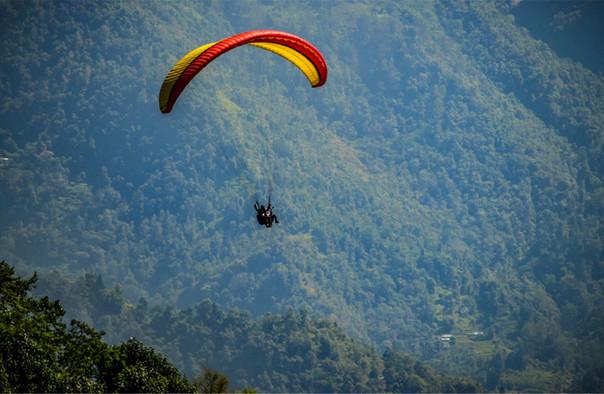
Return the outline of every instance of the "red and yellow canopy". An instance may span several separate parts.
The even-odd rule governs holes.
[[[179,96],[190,81],[209,63],[224,53],[243,45],[252,45],[276,53],[296,65],[306,76],[313,87],[319,87],[325,83],[327,76],[327,68],[324,58],[316,48],[306,41],[292,34],[278,31],[260,30],[239,34],[214,43],[207,44],[192,51],[180,60],[167,75],[161,88],[159,96],[159,105],[162,113],[169,113]]]

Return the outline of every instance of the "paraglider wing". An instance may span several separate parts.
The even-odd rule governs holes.
[[[209,63],[221,55],[233,49],[246,44],[264,49],[280,55],[298,67],[308,79],[312,87],[319,87],[325,83],[327,76],[327,67],[324,59],[318,50],[308,42],[292,34],[278,31],[260,30],[239,34],[217,42],[204,45],[189,53],[178,62],[167,75],[161,88],[159,96],[159,105],[162,113],[169,113],[172,109],[179,96],[190,81]]]

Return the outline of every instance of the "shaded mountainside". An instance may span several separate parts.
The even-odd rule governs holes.
[[[561,57],[568,57],[580,63],[585,67],[595,72],[604,72],[604,56],[602,52],[604,32],[604,28],[600,22],[604,16],[604,7],[599,1],[587,0],[569,1],[565,2],[546,0],[541,2],[527,1],[522,1],[514,5],[510,10],[515,17],[518,24],[527,28],[534,37],[545,42]]]
[[[121,288],[126,300],[146,299],[152,308],[175,304],[167,319],[184,319],[207,298],[222,310],[247,310],[252,326],[261,316],[302,310],[336,323],[343,331],[377,349],[409,352],[439,369],[481,380],[487,389],[555,391],[602,391],[603,350],[604,200],[603,174],[604,82],[596,68],[562,56],[556,47],[534,39],[514,2],[231,2],[5,2],[0,3],[0,89],[5,97],[0,112],[0,180],[3,223],[0,233],[1,256],[22,271],[57,272],[56,279],[92,273]],[[311,90],[302,74],[277,56],[252,48],[238,48],[207,68],[188,86],[170,115],[159,114],[156,97],[165,74],[180,57],[199,45],[260,27],[282,30],[304,37],[322,52],[330,68],[326,86]],[[253,200],[265,198],[270,187],[280,224],[266,232],[254,223]],[[167,330],[152,343],[172,343],[174,332]],[[93,321],[112,336],[110,319]],[[84,318],[94,320],[87,308],[77,308]],[[119,301],[109,315],[123,312]]]
[[[46,285],[67,294],[67,303],[75,305],[75,312],[82,309],[110,328],[115,338],[125,332],[138,335],[127,337],[118,345],[108,345],[101,340],[104,334],[73,318],[69,330],[63,320],[66,312],[59,300],[52,302],[47,296],[40,298],[30,295],[37,283],[37,274],[25,281],[14,275],[14,269],[1,261],[0,266],[0,330],[3,339],[0,345],[0,389],[4,392],[53,392],[57,391],[104,392],[224,392],[211,382],[222,376],[222,387],[249,391],[251,383],[255,390],[266,392],[480,392],[482,387],[471,379],[451,377],[439,372],[407,355],[388,351],[380,358],[375,351],[353,340],[329,321],[310,317],[306,311],[296,313],[291,309],[284,315],[266,315],[258,321],[252,321],[250,314],[234,310],[226,314],[208,299],[194,307],[178,312],[170,308],[149,309],[144,299],[135,307],[126,304],[120,292],[105,289],[99,277],[89,274],[74,283],[54,276],[46,279]],[[190,382],[165,357],[140,342],[141,336],[156,349],[165,349],[172,360],[194,378]],[[209,362],[227,370],[231,381],[223,374],[208,367]],[[124,305],[123,310],[116,310],[115,305]]]
[[[36,287],[37,275],[25,280],[15,275],[14,268],[1,261],[0,266],[0,335],[2,339],[0,346],[0,391],[5,392],[194,392],[195,388],[166,358],[132,338],[118,345],[110,346],[101,340],[103,333],[96,330],[73,318],[69,330],[63,320],[65,312],[59,300],[52,301],[46,296],[39,298],[31,295],[31,290]]]

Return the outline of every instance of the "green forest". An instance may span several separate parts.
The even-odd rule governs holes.
[[[0,392],[194,392],[209,393],[226,392],[229,387],[242,387],[242,392],[257,392],[250,384],[267,392],[476,392],[482,391],[481,385],[471,379],[447,376],[408,355],[388,350],[380,357],[376,351],[348,337],[335,323],[311,317],[305,309],[296,314],[291,308],[283,315],[267,314],[258,321],[253,320],[248,312],[232,311],[226,314],[208,299],[194,307],[177,312],[169,307],[150,309],[144,301],[119,313],[110,307],[126,303],[119,292],[107,291],[99,277],[89,274],[67,289],[74,295],[73,301],[84,304],[115,333],[135,333],[169,354],[169,358],[189,371],[191,379],[184,375],[163,355],[144,345],[138,336],[132,336],[118,345],[108,345],[103,337],[106,333],[92,328],[85,323],[72,318],[69,330],[63,320],[67,312],[59,300],[52,301],[46,296],[39,298],[31,295],[32,290],[40,291],[36,274],[26,281],[16,276],[14,268],[1,261],[0,266],[0,299],[4,308],[0,311]],[[198,365],[205,360],[235,373],[230,378],[206,365]]]
[[[231,390],[302,392],[505,391],[604,392],[604,270],[604,66],[601,23],[604,4],[596,1],[236,1],[4,1],[0,2],[0,90],[4,99],[0,107],[0,258],[2,265],[2,329],[19,343],[22,334],[13,323],[14,297],[5,295],[5,282],[24,281],[19,297],[44,301],[49,318],[53,345],[26,344],[63,368],[61,353],[89,342],[115,359],[133,350],[156,360],[171,381],[195,390],[192,380],[208,367],[228,376]],[[304,38],[323,53],[329,72],[325,85],[312,90],[303,74],[282,57],[245,45],[216,59],[187,86],[170,114],[160,113],[157,96],[166,74],[179,59],[199,46],[254,29],[282,30]],[[269,229],[257,225],[253,202],[267,203],[269,194],[280,222]],[[53,391],[81,391],[66,371]],[[89,386],[92,391],[128,390],[107,379],[107,386]],[[88,379],[86,361],[73,356]],[[37,391],[11,384],[6,391]],[[0,384],[11,374],[3,363]],[[165,385],[140,391],[171,391]]]

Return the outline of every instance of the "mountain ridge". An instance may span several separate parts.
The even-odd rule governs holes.
[[[477,377],[487,388],[565,390],[593,378],[603,366],[591,360],[589,349],[601,347],[602,214],[602,78],[574,62],[560,58],[515,21],[508,3],[291,2],[285,7],[272,2],[228,3],[24,3],[5,1],[2,14],[0,79],[6,99],[0,111],[4,123],[0,128],[0,181],[4,192],[0,203],[6,224],[0,231],[3,258],[26,270],[55,269],[69,276],[93,272],[112,285],[119,282],[127,298],[186,309],[209,297],[225,310],[250,310],[253,316],[305,309],[334,321],[351,335],[382,350],[406,351],[441,369]],[[171,114],[163,117],[157,109],[157,94],[165,73],[182,56],[198,45],[261,26],[289,31],[308,40],[322,52],[330,70],[326,86],[310,90],[301,74],[284,66],[283,59],[243,48],[239,56],[233,51],[198,76],[185,91]],[[266,199],[270,189],[280,223],[268,232],[256,227],[252,205],[255,199]],[[472,343],[464,334],[484,331],[486,340]],[[454,346],[439,339],[441,334],[459,334]]]

